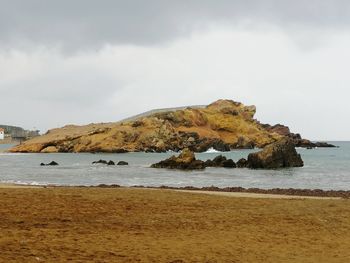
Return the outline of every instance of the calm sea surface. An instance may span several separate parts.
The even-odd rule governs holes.
[[[183,171],[149,168],[150,164],[155,163],[168,157],[174,153],[136,153],[114,154],[63,153],[53,154],[12,154],[1,152],[10,145],[0,145],[0,182],[32,184],[79,185],[116,184],[126,186],[142,185],[147,186],[159,186],[163,185],[172,186],[216,186],[220,187],[233,186],[266,188],[302,188],[319,189],[350,190],[350,142],[332,142],[341,148],[321,148],[312,150],[298,149],[306,165],[301,168],[297,168],[274,170],[258,170],[240,169],[208,168],[203,171]],[[236,161],[243,157],[247,157],[249,150],[239,150],[223,153],[212,152],[196,154],[197,158],[204,160],[211,159],[220,154]],[[90,164],[98,159],[112,160],[116,162],[121,160],[129,162],[129,166],[114,166],[94,165]],[[38,164],[42,162],[47,163],[53,160],[61,164],[56,167],[42,167]]]

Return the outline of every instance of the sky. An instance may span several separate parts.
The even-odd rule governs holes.
[[[159,0],[106,0],[102,1],[94,0],[0,0],[0,124],[17,125],[29,129],[39,129],[43,132],[49,129],[70,124],[81,124],[116,121],[151,109],[211,103],[218,99],[230,99],[257,107],[257,119],[264,123],[276,124],[280,123],[289,126],[292,132],[301,133],[303,137],[314,140],[350,140],[349,104],[350,90],[350,1],[344,0],[178,0],[169,1]]]

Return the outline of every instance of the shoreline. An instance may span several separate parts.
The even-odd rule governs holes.
[[[330,197],[310,196],[288,195],[278,194],[272,194],[263,193],[261,194],[257,193],[253,193],[231,192],[227,192],[207,191],[203,191],[199,190],[195,191],[191,190],[169,190],[184,193],[198,194],[202,194],[220,196],[228,197],[241,198],[247,198],[278,199],[308,199],[329,200],[340,200],[343,198],[339,197]]]
[[[26,150],[22,151],[21,150],[11,151],[13,147],[20,145],[20,143],[14,143],[16,145],[4,151],[11,153],[31,153],[36,154],[41,153],[45,154],[66,153],[79,153],[102,154],[115,154],[138,153],[140,152],[145,153],[168,153],[166,152],[178,153],[182,150],[177,151],[170,149],[159,151],[131,151],[123,149],[122,150],[114,151],[107,150],[105,151],[58,151],[50,152],[34,151],[30,151]],[[320,144],[324,143],[328,145],[324,146],[320,145],[312,145],[314,146],[306,145],[301,146],[299,145],[295,145],[295,149],[311,150],[320,149],[339,148],[342,146],[330,144],[332,143],[343,142],[350,142],[348,141],[311,141],[312,144]],[[241,151],[250,150],[261,150],[265,147],[256,147],[252,148],[248,147],[244,148],[244,147],[231,148],[228,150],[218,150],[212,147],[211,147],[206,150],[202,151],[192,151],[196,154],[205,153],[227,153],[232,151],[236,151],[243,150]],[[8,144],[7,142],[2,144]],[[213,150],[216,152],[211,152]]]
[[[256,188],[230,187],[219,188],[214,186],[200,188],[191,186],[181,187],[175,187],[161,186],[155,188],[164,189],[177,190],[194,191],[192,192],[200,191],[204,191],[224,193],[229,193],[260,194],[277,195],[290,196],[313,197],[334,197],[348,199],[350,198],[350,190],[332,190],[310,189],[281,188],[266,189]],[[146,188],[148,187],[138,186],[136,187],[142,188]],[[153,186],[149,188],[154,188]]]
[[[123,186],[115,184],[108,185],[104,184],[93,186],[87,186],[79,185],[75,186],[53,185],[33,185],[9,183],[0,183],[0,189],[37,188],[65,188],[69,189],[76,188],[82,188],[111,189],[115,188],[128,189],[137,189],[160,190],[169,190],[178,192],[189,193],[208,194],[220,196],[242,197],[259,198],[293,199],[350,199],[350,191],[340,190],[303,189],[297,189],[291,188],[287,189],[279,188],[269,189],[234,187],[229,187],[221,188],[212,186],[208,187],[195,187],[191,186],[181,187],[159,186],[160,187],[138,185],[132,186]]]

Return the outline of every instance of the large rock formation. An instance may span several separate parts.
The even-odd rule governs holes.
[[[231,149],[262,147],[285,137],[289,137],[289,131],[282,133],[268,125],[264,125],[253,119],[256,111],[255,106],[246,106],[241,103],[228,100],[219,100],[207,106],[199,108],[190,108],[157,112],[124,122],[97,124],[82,126],[69,125],[62,128],[50,130],[44,135],[25,142],[11,149],[12,152],[111,152],[119,153],[128,152],[154,152],[177,151],[186,148],[196,152],[202,152],[212,148],[221,151],[227,151]]]
[[[260,168],[265,169],[269,169],[289,167],[303,167],[303,162],[301,158],[300,154],[298,154],[293,143],[291,139],[285,138],[268,146],[267,146],[261,151],[256,153],[252,153],[248,155],[248,167],[251,168],[256,169]]]

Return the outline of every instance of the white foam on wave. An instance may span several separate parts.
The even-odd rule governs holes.
[[[217,153],[221,152],[216,150],[212,147],[210,148],[205,152],[203,153]]]
[[[41,182],[32,181],[30,182],[25,182],[18,180],[1,180],[0,183],[7,184],[21,185],[36,186],[44,186],[49,185],[49,183]]]

